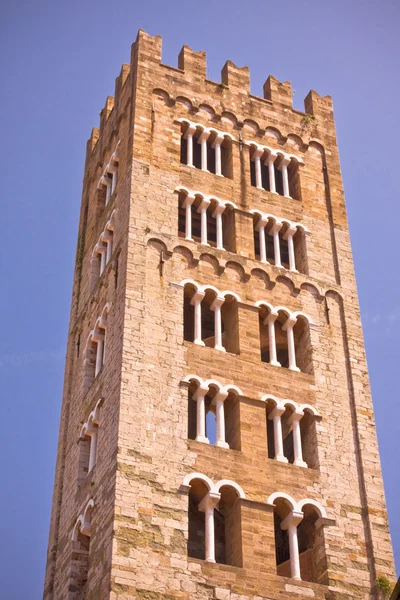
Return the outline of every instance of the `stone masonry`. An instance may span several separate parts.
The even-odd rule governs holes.
[[[124,64],[116,81],[114,98],[109,96],[87,146],[48,553],[44,599],[159,600],[285,600],[290,597],[334,600],[376,598],[375,581],[378,576],[395,577],[348,228],[331,99],[311,91],[305,99],[305,113],[293,109],[291,85],[268,77],[261,97],[250,94],[249,71],[226,62],[220,83],[206,79],[206,55],[183,46],[176,68],[161,63],[161,39],[139,31],[129,64]],[[235,351],[222,351],[184,338],[185,296],[194,284],[206,294],[229,292],[222,304],[224,325],[222,340],[235,331]],[[301,225],[303,272],[261,261],[255,252],[254,222],[258,213]],[[186,190],[233,203],[224,222],[224,243],[229,239],[229,250],[178,233],[179,207]],[[278,350],[287,336],[282,314],[306,314],[308,321],[295,339],[298,364],[307,364],[301,371],[276,366],[260,359],[260,305],[287,308],[276,317]],[[189,438],[190,407],[200,407],[198,386],[207,381],[218,382],[229,395],[225,401],[226,433],[230,448]],[[278,414],[274,397],[310,407],[302,420],[302,442],[309,468],[271,456],[273,416]],[[276,151],[282,168],[285,156],[296,156],[297,199],[256,187],[251,169],[259,147]],[[189,122],[214,131],[226,133],[222,158],[228,177],[188,165],[184,155]],[[298,524],[301,578],[294,576],[293,550],[279,562],[277,544]],[[192,542],[203,554],[214,513],[216,549],[224,546],[225,561],[196,557],[188,549]],[[112,254],[96,276],[94,247],[112,234]],[[284,432],[284,450],[294,434],[290,406],[280,411],[289,424]],[[115,189],[104,202],[104,191],[115,169],[119,172]],[[197,521],[191,526],[188,497],[192,498]],[[93,371],[101,343],[105,345],[101,365]],[[94,461],[88,469],[89,444]],[[300,528],[307,541],[302,552]],[[214,402],[206,395],[206,410]],[[197,152],[201,136],[193,139]],[[211,534],[207,551],[215,544]]]

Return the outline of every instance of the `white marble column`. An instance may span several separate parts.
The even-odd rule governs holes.
[[[269,351],[270,357],[269,364],[280,367],[281,363],[277,359],[276,339],[275,334],[275,322],[279,314],[270,313],[264,321],[264,325],[268,325],[269,347]]]
[[[215,340],[214,349],[225,352],[226,351],[222,343],[222,324],[221,307],[226,298],[217,296],[212,303],[210,307],[211,310],[214,311],[214,320]]]
[[[268,222],[269,221],[261,217],[258,222],[256,226],[256,230],[258,230],[259,234],[260,257],[261,263],[268,264],[266,248],[265,228]]]
[[[102,245],[98,247],[98,252],[100,255],[100,264],[99,275],[101,276],[104,271],[106,264],[106,246]]]
[[[205,561],[215,563],[215,540],[214,517],[214,509],[220,500],[222,494],[210,491],[202,500],[199,504],[198,508],[200,512],[205,512]]]
[[[289,185],[288,171],[287,168],[290,163],[290,159],[288,158],[283,157],[281,160],[278,168],[282,173],[283,186],[283,190],[284,196],[290,198]]]
[[[275,266],[280,268],[282,267],[281,260],[280,243],[279,232],[282,226],[282,223],[276,220],[268,232],[273,238],[274,248],[274,256]]]
[[[218,204],[211,216],[216,219],[216,243],[217,249],[224,250],[223,239],[223,232],[222,215],[226,208],[224,204]]]
[[[103,365],[104,338],[106,336],[95,333],[93,337],[93,339],[96,343],[96,353],[95,372],[95,376],[97,376],[101,370]]]
[[[223,134],[218,134],[214,141],[212,145],[215,151],[215,169],[216,175],[221,176],[222,176],[222,171],[221,150],[221,143],[223,142],[224,138]]]
[[[210,204],[210,200],[206,198],[203,198],[197,210],[197,211],[201,216],[201,244],[206,245],[210,245],[208,244],[207,225],[207,210]]]
[[[200,345],[204,346],[205,345],[202,339],[202,334],[201,311],[201,302],[206,294],[200,291],[196,291],[192,298],[190,302],[194,307],[194,343]]]
[[[278,407],[276,406],[268,415],[268,419],[273,421],[274,434],[274,438],[275,460],[281,462],[288,463],[288,459],[284,456],[283,447],[282,425],[281,421],[281,417],[285,410],[284,408]]]
[[[207,143],[210,133],[207,129],[205,129],[200,136],[199,141],[201,145],[201,169],[204,171],[208,171],[207,164]]]
[[[298,525],[304,517],[304,512],[293,511],[281,522],[281,529],[288,531],[290,555],[290,563],[291,577],[292,579],[301,580],[300,563],[297,530]]]
[[[256,187],[260,189],[263,189],[262,182],[261,161],[261,157],[264,152],[264,148],[256,148],[256,149],[253,153],[252,159],[254,160],[255,166],[255,171]]]
[[[216,446],[224,448],[229,448],[229,444],[226,442],[225,425],[225,417],[224,402],[228,396],[228,392],[218,392],[214,398],[212,402],[216,408]]]
[[[111,191],[112,186],[112,182],[108,180],[107,179],[106,190],[106,194],[105,205],[107,206],[112,194]]]
[[[192,234],[192,205],[194,201],[195,197],[193,194],[188,194],[185,199],[183,203],[183,207],[185,208],[185,215],[186,219],[185,224],[185,239],[189,241],[193,241]]]
[[[196,127],[193,125],[189,125],[186,130],[184,135],[184,139],[186,139],[187,143],[187,166],[193,167],[193,135],[196,131]]]
[[[274,163],[277,157],[277,155],[272,153],[270,153],[267,158],[264,164],[268,166],[269,174],[269,180],[270,192],[275,193],[276,193],[275,171],[274,167]]]
[[[295,256],[294,247],[294,242],[293,238],[297,231],[297,228],[292,225],[290,225],[288,229],[284,232],[283,238],[287,240],[288,244],[289,264],[289,269],[294,272],[298,272],[296,268]]]
[[[307,463],[303,460],[302,445],[301,434],[300,421],[304,415],[304,413],[299,411],[294,411],[288,420],[288,424],[292,426],[293,435],[294,453],[294,465],[307,468],[308,467]]]
[[[289,365],[289,369],[295,371],[299,372],[301,370],[297,367],[296,360],[295,345],[293,328],[297,321],[297,319],[289,316],[287,320],[282,327],[282,331],[286,331],[287,335],[288,353]]]
[[[196,402],[196,441],[209,444],[209,441],[206,435],[206,426],[205,403],[205,397],[208,392],[208,386],[199,386],[194,395],[193,398]]]
[[[98,428],[91,425],[89,425],[86,433],[90,438],[90,450],[89,457],[88,472],[89,474],[95,465],[97,453],[97,442]]]

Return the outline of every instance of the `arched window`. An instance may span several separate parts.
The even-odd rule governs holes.
[[[279,400],[273,396],[267,396],[263,398],[266,402],[266,415],[268,451],[268,457],[283,462],[303,467],[318,468],[318,460],[316,446],[315,418],[318,414],[315,408],[309,405],[299,405],[289,400]]]
[[[90,543],[92,532],[92,525],[91,520],[94,503],[91,499],[86,506],[84,511],[78,518],[74,527],[72,537],[72,549],[70,574],[69,593],[81,594],[84,589],[88,578],[89,565]]]
[[[118,180],[118,170],[119,162],[118,147],[120,142],[118,142],[115,150],[111,156],[109,162],[105,167],[98,183],[99,197],[99,203],[103,206],[107,206],[115,192]]]
[[[221,351],[226,351],[239,354],[239,336],[237,304],[240,299],[235,293],[227,291],[221,293],[212,286],[197,286],[196,282],[184,281],[184,339],[199,345],[211,347]]]
[[[103,400],[99,400],[94,409],[90,414],[86,422],[82,427],[79,440],[80,448],[79,459],[78,482],[80,485],[95,466],[97,457],[97,450],[98,430],[100,414],[100,406]]]
[[[287,269],[296,272],[307,273],[307,267],[305,241],[306,228],[298,223],[293,223],[286,220],[281,220],[271,215],[266,214],[262,214],[257,211],[252,211],[254,223],[254,242],[255,258],[266,264],[271,263],[278,267]]]
[[[275,366],[282,366],[294,371],[299,371],[313,373],[311,340],[309,331],[310,321],[308,316],[299,312],[291,313],[286,307],[273,307],[267,302],[260,301],[255,304],[259,307],[259,316],[260,338],[261,360]]]
[[[188,394],[188,438],[205,443],[210,443],[223,448],[229,448],[240,450],[240,426],[239,403],[240,389],[228,384],[224,386],[217,381],[211,380],[204,382],[196,376],[190,376],[185,380],[189,383]]]
[[[233,137],[228,133],[219,131],[213,128],[207,128],[201,124],[193,123],[185,119],[180,119],[181,125],[181,163],[193,167],[221,176],[232,178],[232,158],[231,146]]]
[[[260,189],[263,189],[273,193],[300,200],[301,194],[298,165],[300,161],[297,157],[278,151],[272,150],[266,146],[259,145],[254,142],[248,142],[250,149],[250,165],[251,185]]]
[[[93,288],[99,278],[103,273],[112,256],[113,249],[114,225],[115,215],[116,211],[114,209],[104,229],[99,238],[98,243],[94,246],[91,262],[91,288]]]
[[[277,574],[286,577],[290,577],[294,579],[325,584],[327,583],[327,566],[323,530],[323,520],[326,516],[325,510],[317,501],[306,499],[296,503],[288,494],[277,492],[271,496],[267,503],[274,505],[274,522]]]
[[[241,531],[241,522],[239,498],[244,498],[244,491],[236,484],[227,479],[215,484],[202,474],[194,474],[185,478],[186,484],[189,488],[188,497],[188,518],[189,522],[188,549],[188,556],[208,561],[235,566],[242,566]]]
[[[105,360],[106,352],[106,337],[107,321],[109,309],[109,305],[106,305],[103,310],[101,315],[97,320],[94,328],[89,334],[86,346],[84,362],[84,367],[85,373],[84,382],[85,394],[94,381],[94,380],[101,371]]]
[[[199,243],[220,249],[225,249],[234,252],[235,248],[234,223],[233,210],[236,206],[233,202],[220,200],[221,199],[211,196],[206,196],[198,192],[192,192],[182,187],[176,189],[179,194],[178,227],[178,235],[190,241],[195,241]]]

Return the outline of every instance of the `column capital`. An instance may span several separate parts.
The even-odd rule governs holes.
[[[268,419],[271,420],[272,420],[277,416],[281,417],[282,415],[285,411],[285,407],[283,407],[275,406],[275,407],[268,415]]]
[[[278,155],[282,157],[278,165],[278,169],[281,170],[283,166],[284,167],[287,167],[290,163],[292,158],[281,155]]]
[[[212,214],[213,219],[214,218],[218,215],[222,214],[225,210],[226,209],[226,205],[222,203],[218,203],[217,206]]]
[[[207,141],[209,137],[211,132],[208,129],[204,129],[199,137],[199,142]]]
[[[258,231],[263,228],[268,224],[269,218],[265,216],[261,216],[259,220],[256,225],[255,229]]]
[[[271,227],[268,232],[271,236],[272,235],[275,233],[279,232],[283,225],[283,223],[282,222],[277,220],[278,221],[275,221]]]
[[[293,328],[294,326],[297,322],[297,317],[289,316],[283,325],[282,328],[283,331],[287,331],[289,328]]]
[[[187,139],[188,135],[192,135],[194,134],[196,130],[196,126],[193,124],[189,124],[184,134],[184,139]]]
[[[263,147],[256,146],[256,147],[252,155],[252,159],[259,158],[262,156],[265,150]]]
[[[214,405],[216,405],[217,401],[225,401],[229,394],[229,392],[218,391],[212,400],[211,404]]]
[[[287,516],[281,523],[281,526],[280,524],[282,530],[287,530],[291,527],[297,527],[304,517],[304,513],[302,511],[298,511],[292,510]]]
[[[297,227],[292,224],[291,223],[283,235],[283,239],[287,240],[289,237],[293,237],[294,235],[297,231]]]
[[[193,399],[197,401],[198,397],[203,397],[207,394],[209,390],[209,386],[204,385],[200,385],[197,389],[193,395]]]
[[[299,410],[295,410],[290,416],[287,421],[290,426],[293,422],[294,421],[300,421],[304,415],[304,412],[303,412]]]
[[[278,155],[276,153],[270,152],[270,153],[266,158],[264,164],[267,165],[274,163]]]
[[[194,293],[194,294],[190,302],[191,305],[194,305],[202,301],[202,300],[205,296],[205,292],[198,290]]]
[[[221,494],[216,492],[211,492],[210,490],[204,497],[201,501],[198,506],[198,510],[201,512],[205,512],[209,509],[212,509],[217,505],[221,498]]]
[[[204,208],[207,209],[211,202],[211,200],[207,198],[203,198],[200,204],[197,209],[197,213],[200,213]]]
[[[223,142],[224,138],[224,134],[220,133],[218,133],[212,144],[212,148],[215,148],[216,145],[220,145]]]
[[[225,297],[219,296],[217,296],[212,303],[210,307],[210,309],[214,311],[216,308],[220,308],[224,303],[225,301]]]
[[[264,320],[264,324],[267,325],[270,323],[274,323],[278,317],[278,313],[272,312],[270,312],[266,318]]]
[[[188,193],[185,198],[184,202],[183,203],[183,207],[186,208],[186,206],[191,206],[193,203],[195,199],[195,195],[192,193]]]

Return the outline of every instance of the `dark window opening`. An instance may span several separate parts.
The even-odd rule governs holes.
[[[182,206],[181,202],[179,205],[178,212],[178,233],[179,237],[185,237],[186,235],[186,209]]]
[[[284,195],[283,186],[283,178],[282,173],[274,164],[275,177],[275,181],[276,193],[280,195]]]
[[[288,242],[281,234],[279,235],[280,241],[281,265],[285,267],[285,268],[289,269],[289,255]]]
[[[191,302],[192,295],[188,295],[187,288],[185,288],[184,303],[183,311],[184,339],[185,341],[194,342],[194,307]]]
[[[194,490],[193,486],[189,492],[188,507],[189,526],[188,531],[188,556],[202,560],[205,560],[205,513],[198,510],[198,507],[201,500],[208,491],[201,488],[205,488],[204,483],[202,487],[199,485],[199,490]],[[199,498],[199,491],[201,495]]]
[[[277,567],[282,564],[287,563],[290,559],[290,553],[288,533],[287,531],[281,529],[281,518],[274,511],[274,525],[275,541],[276,563]],[[279,569],[278,570],[278,574],[280,574]]]

